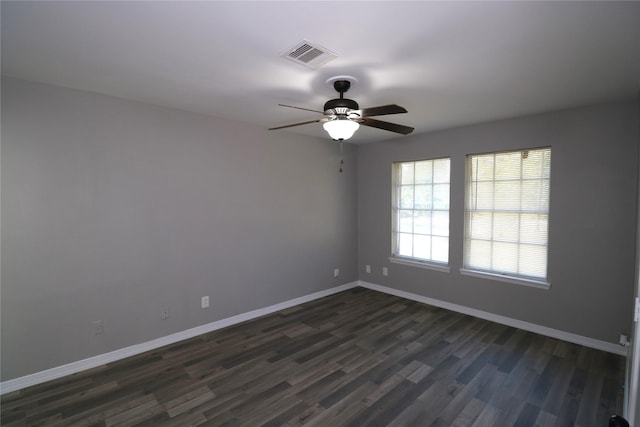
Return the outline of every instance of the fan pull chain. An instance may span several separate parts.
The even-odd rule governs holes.
[[[339,172],[342,173],[343,171],[344,160],[343,159],[343,141],[341,141],[339,142],[340,152],[340,163]]]

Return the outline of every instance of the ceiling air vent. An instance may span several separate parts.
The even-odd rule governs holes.
[[[327,49],[303,39],[302,41],[291,47],[281,54],[281,57],[288,59],[313,69],[320,67],[331,60],[335,59],[337,55]]]

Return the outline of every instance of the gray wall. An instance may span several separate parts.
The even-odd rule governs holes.
[[[359,273],[362,280],[592,338],[616,343],[621,332],[630,333],[631,303],[633,293],[638,159],[636,103],[629,102],[563,111],[460,128],[374,144],[360,145],[358,153]],[[552,146],[549,254],[548,276],[552,287],[547,290],[461,275],[464,219],[464,163],[466,154],[534,147]],[[450,273],[389,263],[388,259],[391,253],[391,162],[423,158],[451,156]],[[389,277],[381,276],[382,266],[389,267]],[[371,275],[364,272],[366,263],[372,266]]]
[[[149,340],[356,280],[357,276],[357,249],[356,146],[346,146],[346,172],[338,173],[339,149],[332,141],[295,136],[185,112],[156,107],[110,97],[10,79],[2,79],[2,281],[1,298],[2,380],[7,380]],[[103,319],[105,334],[93,337],[91,321]],[[212,308],[200,309],[200,297],[210,295]],[[160,312],[169,305],[172,318],[160,322]],[[333,279],[333,268],[340,268],[340,278]]]
[[[12,79],[2,79],[2,280],[1,287],[2,381],[107,352],[358,279],[363,280],[614,343],[620,332],[628,332],[633,288],[638,125],[634,103],[604,105],[468,127],[357,146],[346,145],[346,171],[337,173],[338,149],[331,141],[302,137],[135,102]],[[549,274],[552,289],[542,290],[460,275],[463,221],[464,155],[471,153],[552,145],[552,177]],[[390,264],[390,187],[391,161],[452,156],[451,273]],[[93,337],[91,321],[104,319],[105,334]],[[200,310],[200,296],[210,295],[213,308]],[[172,318],[160,322],[160,310],[169,305]],[[389,266],[390,276],[382,277],[381,266]],[[373,266],[372,274],[363,273],[365,263]],[[340,268],[340,278],[332,278],[335,267]]]

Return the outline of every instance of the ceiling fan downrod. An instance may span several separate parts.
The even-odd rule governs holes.
[[[357,102],[343,97],[344,93],[351,87],[351,82],[347,80],[336,80],[334,83],[334,89],[340,94],[340,98],[330,100],[325,103],[324,108],[325,113],[334,114],[338,116],[346,116],[349,110],[359,110],[359,106]]]

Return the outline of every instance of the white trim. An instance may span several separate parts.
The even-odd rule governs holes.
[[[359,286],[370,289],[438,307],[498,323],[546,336],[577,344],[596,349],[627,357],[627,348],[620,345],[583,336],[535,324],[456,304],[400,290],[363,281],[359,281]]]
[[[432,262],[433,261],[419,261],[414,259],[410,259],[394,256],[389,257],[389,261],[393,263],[409,266],[421,268],[434,270],[448,273],[450,272],[450,268],[448,264]]]
[[[550,328],[451,303],[400,290],[363,281],[356,281],[273,305],[244,313],[196,327],[153,340],[74,362],[6,381],[0,383],[0,395],[8,393],[110,363],[197,336],[269,314],[360,286],[369,289],[446,309],[551,337],[627,357],[627,348],[619,345]]]
[[[501,274],[463,268],[462,268],[459,271],[462,275],[505,282],[518,285],[533,287],[546,290],[550,289],[551,283],[544,281],[540,281]]]
[[[163,337],[92,357],[6,381],[0,383],[0,395],[76,373],[136,355],[200,335],[253,319],[334,294],[357,287],[360,282],[356,281],[289,300],[281,303],[258,309],[192,328]]]

